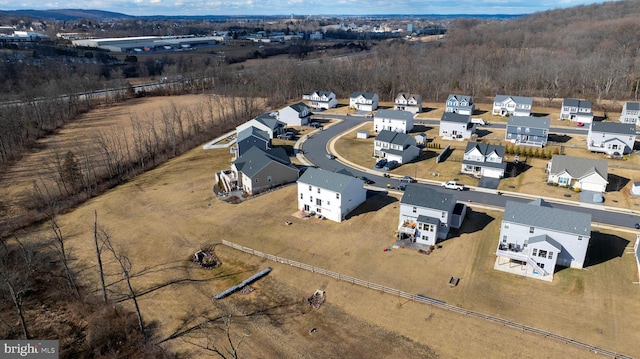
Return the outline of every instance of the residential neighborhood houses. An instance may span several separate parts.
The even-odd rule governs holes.
[[[550,119],[546,118],[527,116],[510,116],[506,126],[505,140],[513,143],[517,145],[525,145],[539,147],[543,147],[547,144],[550,123]]]
[[[305,171],[303,175],[297,180],[298,190],[298,209],[305,214],[318,215],[333,221],[338,222],[343,221],[348,214],[365,201],[366,197],[366,191],[363,181],[352,176],[311,167]]]
[[[547,182],[553,184],[564,186],[580,190],[600,192],[605,192],[608,182],[608,162],[604,160],[591,159],[562,155],[554,155],[548,163],[546,171],[548,174]]]
[[[512,201],[506,202],[496,253],[497,258],[494,269],[546,281],[552,281],[556,265],[566,267],[583,268],[591,234],[591,215],[586,213],[571,211],[555,208],[541,198],[527,203]]]
[[[299,212],[305,217],[313,216],[338,222],[344,221],[353,210],[366,201],[367,194],[362,177],[310,167],[303,173],[293,164],[282,147],[272,148],[272,140],[286,132],[288,127],[299,127],[308,123],[311,115],[310,107],[300,101],[273,113],[266,113],[236,127],[235,158],[230,169],[217,174],[217,192],[242,191],[247,197],[290,183],[297,182]],[[590,235],[590,217],[556,209],[543,199],[524,204],[508,201],[502,225],[495,269],[548,281],[552,281],[555,265],[582,268]],[[397,231],[398,239],[417,246],[431,247],[450,236],[450,229],[460,229],[468,210],[464,202],[458,203],[454,194],[420,185],[408,184],[402,188]],[[504,178],[507,167],[504,146],[475,141],[476,130],[471,118],[475,106],[470,96],[450,95],[439,125],[439,135],[446,140],[467,140],[459,174],[494,179]],[[416,140],[426,143],[427,137],[425,133],[408,134],[414,127],[414,113],[396,103],[393,109],[378,109],[370,121],[377,135],[373,140],[373,157],[404,164],[416,160],[421,152]],[[554,154],[546,167],[547,183],[584,192],[605,193],[608,183],[608,161]],[[497,95],[494,104],[495,115],[508,116],[504,140],[519,145],[542,147],[548,143],[550,118],[530,116],[531,98]],[[608,154],[629,154],[635,143],[635,123],[619,123],[595,121],[589,125],[587,149]],[[364,111],[373,112],[378,106],[378,96],[372,93],[353,92],[349,106]],[[305,96],[315,108],[332,108],[335,94],[327,91],[315,91]],[[589,101],[575,100],[583,111],[569,107],[568,120],[583,119],[592,114]],[[417,95],[402,94],[397,97],[406,105],[419,100]],[[537,222],[532,216],[543,218],[554,217],[554,221]],[[358,130],[358,138],[366,139],[369,135],[359,136],[368,131]],[[563,108],[573,104],[570,99],[564,99]],[[562,214],[572,219],[556,219]]]
[[[600,152],[610,156],[619,156],[630,153],[634,147],[636,136],[636,128],[634,124],[607,122],[592,122],[587,137],[587,142],[588,150],[595,152]]]
[[[303,99],[309,101],[309,106],[318,109],[328,109],[336,107],[338,103],[335,93],[328,91],[315,91],[311,93],[303,95]]]
[[[508,116],[530,116],[531,112],[533,99],[529,97],[511,96],[505,95],[496,95],[493,105],[492,113],[493,115]]]
[[[395,110],[379,109],[374,116],[374,131],[377,133],[383,130],[386,130],[396,132],[407,133],[414,128],[414,114],[410,112],[401,110]]]

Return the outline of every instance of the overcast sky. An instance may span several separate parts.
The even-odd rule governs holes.
[[[0,10],[36,9],[40,10],[51,9],[93,9],[117,12],[132,15],[311,15],[356,15],[379,14],[525,14],[557,8],[564,8],[584,4],[602,3],[602,1],[584,0],[439,0],[403,0],[399,1],[387,0],[145,0],[0,0]]]

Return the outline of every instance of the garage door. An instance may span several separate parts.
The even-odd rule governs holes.
[[[499,178],[503,176],[503,174],[502,170],[493,169],[487,168],[486,168],[482,171],[482,175],[488,177],[495,178]]]
[[[582,183],[582,187],[581,185],[582,190],[587,191],[602,192],[603,190],[602,185],[595,183],[590,183],[586,182],[588,183]]]

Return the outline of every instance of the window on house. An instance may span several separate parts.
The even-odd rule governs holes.
[[[338,193],[336,193],[336,199],[339,199],[340,198],[340,194]]]
[[[549,259],[553,259],[553,252],[548,252],[548,254],[547,258]]]
[[[327,200],[327,206],[331,205],[330,204],[330,201]]]
[[[316,212],[319,213],[321,213],[321,209],[320,208],[316,208]]]
[[[545,250],[540,250],[538,254],[539,257],[546,258],[547,256],[547,251]]]
[[[422,238],[422,240],[428,241],[429,239],[430,238],[426,235],[423,235]]]
[[[267,179],[268,182],[271,182],[272,180],[272,176],[268,176]]]
[[[443,218],[443,220],[446,216],[446,212],[443,211],[441,214],[441,218]]]
[[[537,250],[535,247],[532,251],[532,256],[537,256]]]
[[[537,263],[538,266],[542,269],[544,269],[544,263]]]
[[[529,233],[532,234],[534,233],[535,228],[534,227],[530,227],[529,229]]]
[[[313,186],[309,185],[309,191],[312,191],[312,187]]]
[[[578,236],[578,240],[582,240],[584,238],[582,236]]]
[[[310,196],[310,202],[313,202],[313,196]]]
[[[259,181],[259,179],[257,178],[255,178],[255,183],[258,183]]]
[[[301,192],[300,197],[300,199],[303,199],[303,195]]]
[[[316,205],[321,206],[322,204],[322,200],[319,198],[317,198],[316,201]]]
[[[321,188],[317,188],[317,193],[319,194],[321,190],[319,189]]]
[[[416,207],[412,207],[412,213],[416,213],[417,212],[417,208]]]

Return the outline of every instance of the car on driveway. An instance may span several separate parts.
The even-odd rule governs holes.
[[[383,158],[379,160],[378,160],[375,166],[375,167],[380,169],[384,167],[386,165],[387,161],[387,159]]]
[[[383,170],[388,171],[392,170],[399,166],[399,164],[397,161],[393,160],[391,161],[389,161],[384,165]]]
[[[409,176],[404,176],[398,181],[408,183],[413,183],[418,182],[415,179]]]

